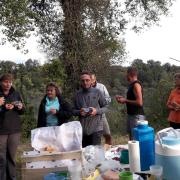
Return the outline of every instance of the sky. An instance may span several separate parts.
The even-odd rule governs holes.
[[[40,50],[40,47],[38,47],[37,38],[33,36],[27,40],[27,45],[26,43],[25,49],[28,49],[28,53],[26,54],[22,53],[22,50],[15,50],[17,49],[10,44],[11,43],[7,43],[4,45],[0,45],[0,60],[8,60],[13,61],[17,63],[23,63],[27,60],[30,59],[34,59],[38,60],[40,64],[43,64],[47,59],[46,55]]]
[[[162,17],[160,23],[159,21],[160,26],[154,26],[147,30],[138,34],[131,31],[128,31],[125,36],[126,42],[126,49],[128,53],[127,60],[126,58],[127,63],[123,65],[129,65],[135,59],[142,59],[144,63],[152,59],[152,60],[159,61],[163,64],[168,62],[175,65],[180,66],[180,62],[170,59],[170,57],[175,59],[180,60],[180,32],[180,13],[179,9],[180,5],[180,0],[176,0],[170,10],[171,14],[167,17]],[[39,63],[43,64],[47,59],[46,55],[40,51],[35,37],[31,37],[27,42],[26,48],[30,51],[26,54],[21,53],[21,51],[13,48],[11,44],[7,43],[6,45],[0,45],[0,60],[9,60],[13,61],[17,63],[21,62],[25,62],[28,58],[39,60]]]
[[[170,57],[176,59],[180,61],[180,13],[179,9],[180,5],[180,0],[176,0],[173,5],[170,9],[170,13],[172,13],[167,17],[162,17],[160,23],[159,21],[160,26],[154,26],[149,29],[146,31],[140,34],[133,33],[132,31],[127,32],[126,37],[125,35],[126,41],[126,48],[129,53],[128,56],[128,61],[131,62],[133,60],[138,58],[143,60],[143,62],[147,62],[147,60],[153,59],[153,60],[162,62],[160,63],[163,64],[168,62],[168,63],[180,66],[180,62],[170,59]]]

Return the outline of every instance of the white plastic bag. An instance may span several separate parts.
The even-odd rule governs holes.
[[[33,148],[39,151],[44,151],[46,147],[52,147],[55,151],[59,151],[60,149],[59,145],[58,147],[56,142],[57,140],[56,133],[55,129],[57,129],[57,126],[53,126],[51,127],[46,127],[38,128],[31,130],[31,144]]]
[[[57,136],[58,142],[60,142],[61,147],[62,145],[63,151],[79,150],[82,146],[82,127],[79,121],[74,121],[70,123],[65,123],[60,126],[59,128],[60,133]]]
[[[62,151],[70,151],[77,150],[81,149],[82,145],[82,127],[79,121],[74,121],[72,122],[62,124],[64,125],[59,126],[55,126],[38,128],[31,130],[31,144],[33,148],[39,151],[44,151],[46,147],[51,147],[55,150],[54,151],[64,152]]]

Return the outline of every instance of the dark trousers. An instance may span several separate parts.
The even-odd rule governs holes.
[[[16,178],[16,170],[15,159],[16,151],[20,141],[20,133],[13,133],[15,134],[1,135],[0,136],[0,180],[15,180]]]
[[[180,129],[180,123],[171,122],[170,120],[169,124],[170,122],[170,127],[174,128],[175,129]]]
[[[103,133],[103,131],[99,131],[97,132],[96,132],[90,135],[83,135],[82,146],[85,147],[89,145],[101,145],[101,140]]]

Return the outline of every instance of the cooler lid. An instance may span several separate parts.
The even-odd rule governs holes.
[[[171,136],[164,136],[166,137],[162,137],[162,143],[168,145],[176,145],[180,144],[180,138],[179,137]]]

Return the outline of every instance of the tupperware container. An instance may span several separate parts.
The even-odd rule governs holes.
[[[163,179],[168,180],[179,180],[180,178],[180,130],[176,130],[172,128],[167,128],[158,132],[156,138],[157,136],[155,143],[155,164],[160,165],[163,167]]]

